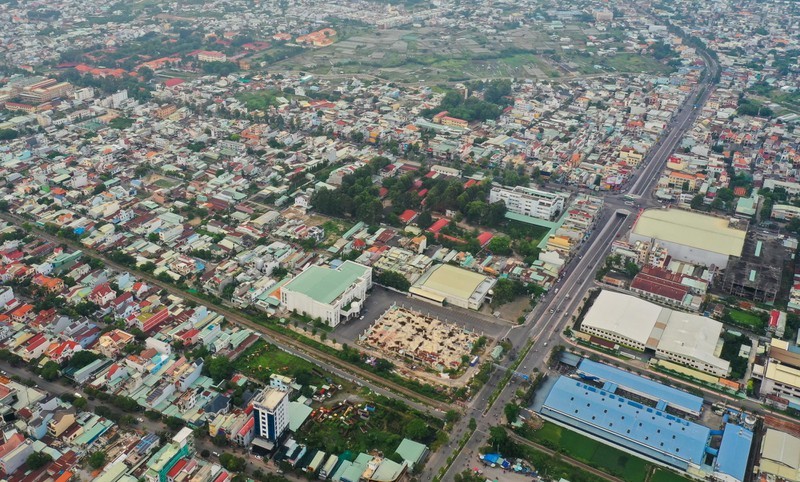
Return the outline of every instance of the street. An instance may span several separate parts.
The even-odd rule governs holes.
[[[525,373],[544,369],[551,350],[556,346],[562,344],[561,333],[571,321],[573,314],[594,282],[594,273],[603,262],[613,240],[625,230],[631,214],[619,196],[606,196],[600,223],[580,251],[576,260],[569,264],[563,273],[556,290],[544,297],[534,310],[529,313],[524,324],[509,330],[509,337],[518,350],[529,340],[534,340],[533,346],[520,363],[517,371]],[[651,207],[658,205],[649,195],[664,165],[685,133],[692,125],[710,95],[712,82],[720,66],[705,53],[701,52],[707,68],[703,79],[688,95],[678,114],[668,126],[661,138],[642,161],[643,165],[628,183],[627,192],[636,196],[641,196],[640,205]],[[492,393],[503,378],[501,371],[496,369],[487,383],[472,402],[466,415],[456,424],[455,433],[462,433],[471,417],[477,419],[477,428],[463,449],[459,452],[441,480],[450,481],[469,464],[471,455],[484,445],[491,426],[500,424],[503,418],[503,407],[514,398],[517,387],[513,377],[490,407],[486,406]],[[445,466],[446,454],[433,454],[424,473],[432,479]],[[504,366],[508,367],[511,362],[506,360]]]

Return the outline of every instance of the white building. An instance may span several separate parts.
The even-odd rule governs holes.
[[[367,291],[372,285],[372,269],[351,261],[346,261],[336,268],[311,265],[281,288],[281,301],[288,310],[298,312],[313,318],[319,318],[332,327],[337,326],[341,321],[346,320],[358,314],[367,295]]]
[[[522,186],[518,186],[511,188],[496,185],[490,190],[489,201],[491,203],[503,201],[508,211],[514,213],[540,219],[551,220],[555,219],[563,211],[567,195],[560,193],[552,193]]]
[[[714,355],[723,329],[722,323],[707,317],[671,310],[633,296],[604,290],[600,294],[594,302],[581,323],[581,331],[599,338],[642,351],[651,350],[655,352],[657,358],[663,359],[721,377],[727,376],[730,370],[730,363]]]
[[[289,408],[288,392],[268,387],[253,401],[255,428],[255,436],[269,441],[275,444],[285,432],[289,425],[288,406]]]

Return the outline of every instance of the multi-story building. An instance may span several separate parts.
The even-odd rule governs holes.
[[[548,192],[522,186],[518,186],[511,188],[496,185],[490,190],[489,203],[503,201],[508,211],[513,213],[532,217],[540,219],[551,220],[555,219],[564,209],[564,205],[567,198],[566,194]]]
[[[325,267],[313,265],[309,267],[281,288],[281,300],[288,311],[296,311],[312,318],[319,318],[332,327],[337,326],[342,320],[346,320],[355,316],[360,312],[361,306],[367,295],[367,291],[372,285],[372,269],[351,261],[346,261],[336,268]]]
[[[171,442],[163,447],[151,457],[147,464],[148,468],[145,474],[145,478],[147,482],[168,482],[167,474],[183,457],[192,457],[194,450],[193,432],[190,428],[184,427],[173,437]]]
[[[777,397],[787,401],[787,405],[795,407],[800,405],[800,347],[785,341],[772,338],[768,356],[764,365],[753,365],[753,377],[761,378],[760,395],[770,397]]]
[[[253,402],[253,411],[255,423],[255,436],[276,443],[288,428],[289,421],[288,410],[289,403],[288,396],[288,392],[271,387],[267,387]]]

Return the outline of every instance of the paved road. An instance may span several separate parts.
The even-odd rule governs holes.
[[[531,373],[534,368],[544,367],[551,348],[561,342],[560,333],[571,320],[572,313],[582,301],[582,296],[594,282],[594,273],[603,261],[613,239],[624,227],[627,218],[626,214],[604,213],[606,221],[602,228],[595,232],[581,254],[581,262],[566,270],[562,281],[558,283],[559,294],[546,296],[531,314],[529,323],[512,332],[511,340],[523,341],[533,339],[534,343],[533,347],[521,361],[517,370],[523,373]],[[475,417],[478,423],[476,431],[456,458],[443,480],[451,480],[469,460],[469,454],[479,450],[485,443],[484,433],[488,433],[490,427],[498,424],[503,420],[503,407],[514,399],[516,390],[519,386],[515,377],[505,386],[492,407],[487,407],[490,396],[502,378],[502,371],[495,370],[491,379],[472,405],[469,416]],[[434,473],[439,469],[432,459],[429,469]],[[505,366],[509,365],[511,361],[506,361]],[[463,419],[459,424],[467,423]]]
[[[534,342],[533,347],[519,364],[518,372],[529,373],[535,368],[544,369],[551,349],[556,345],[562,344],[560,333],[570,321],[573,314],[594,282],[594,274],[604,259],[612,241],[624,230],[629,216],[617,196],[606,196],[607,201],[598,224],[601,228],[592,234],[580,252],[578,260],[569,265],[557,285],[558,293],[553,290],[528,316],[525,324],[509,335],[517,350],[531,338]],[[664,135],[645,158],[641,169],[629,183],[627,190],[630,194],[641,196],[650,193],[664,164],[687,130],[691,127],[711,92],[710,86],[720,66],[706,54],[701,54],[708,68],[700,84],[692,89],[674,120],[670,123]],[[469,461],[470,454],[484,446],[489,427],[501,423],[503,416],[503,406],[514,398],[517,387],[514,378],[502,390],[492,407],[487,407],[490,396],[502,379],[497,369],[490,380],[472,404],[467,416],[458,423],[457,429],[463,429],[471,415],[478,420],[477,429],[444,475],[443,480],[450,481]],[[432,457],[425,474],[431,479],[446,462],[445,457]],[[652,201],[642,199],[649,206]]]

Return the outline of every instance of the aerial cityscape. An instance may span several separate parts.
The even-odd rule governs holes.
[[[274,482],[312,480],[351,482],[800,482],[800,130],[800,3],[793,0],[332,0],[65,0],[0,2],[0,204],[0,482]]]

